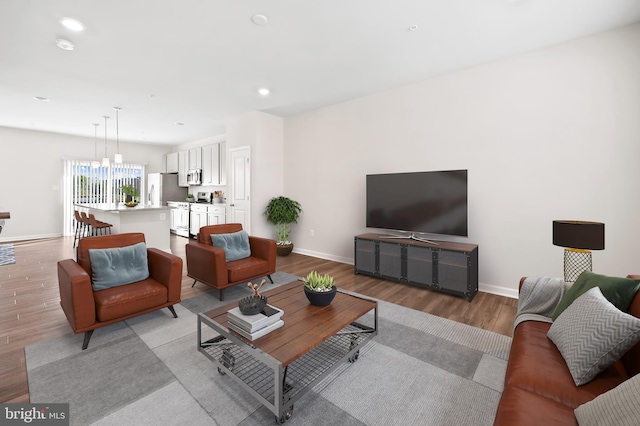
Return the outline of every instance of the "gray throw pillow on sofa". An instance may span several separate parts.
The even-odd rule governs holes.
[[[147,258],[147,248],[145,242],[141,242],[130,246],[102,249],[88,249],[91,266],[93,291],[97,291],[141,281],[148,278],[149,274]]]
[[[594,399],[580,406],[573,411],[580,426],[637,426],[640,422],[640,374],[637,375],[627,380],[616,387],[600,395]]]
[[[592,380],[597,374],[611,365],[640,340],[640,319],[621,311],[605,298],[598,287],[594,287],[575,300],[557,319],[552,325],[547,335],[559,349],[568,367],[576,385],[582,385]]]
[[[223,249],[225,252],[227,262],[250,257],[251,253],[249,239],[247,232],[243,230],[237,232],[225,234],[211,234],[212,244],[217,247]]]

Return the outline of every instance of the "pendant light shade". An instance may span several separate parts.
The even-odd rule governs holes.
[[[97,123],[93,123],[94,129],[94,159],[91,163],[91,168],[96,168],[100,167],[100,162],[98,161],[97,150],[97,127],[100,125]]]
[[[123,161],[122,155],[120,154],[119,147],[119,111],[123,109],[119,107],[113,107],[113,108],[116,112],[116,136],[117,148],[116,153],[114,156],[114,162],[117,164],[121,164]]]
[[[102,160],[102,166],[104,167],[108,167],[110,163],[110,160],[107,153],[107,119],[111,117],[107,116],[103,116],[105,122],[104,145],[104,156]]]

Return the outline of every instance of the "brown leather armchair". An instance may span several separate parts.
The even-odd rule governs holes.
[[[79,240],[77,250],[77,262],[72,259],[58,261],[58,276],[61,305],[69,323],[75,333],[85,332],[82,350],[86,349],[94,329],[167,307],[176,319],[178,317],[172,305],[181,302],[182,266],[182,258],[155,248],[147,248],[147,256],[149,277],[141,281],[97,291],[93,290],[91,281],[92,273],[88,250],[130,246],[145,241],[143,233],[127,233],[113,235],[89,237]]]
[[[224,289],[247,281],[265,276],[273,283],[270,275],[276,271],[276,241],[269,239],[249,236],[249,240],[251,255],[250,257],[227,262],[224,250],[213,245],[210,234],[224,234],[237,232],[243,229],[240,223],[213,225],[201,227],[196,240],[188,243],[186,247],[187,275],[195,280],[193,285],[199,281],[220,291],[220,298],[222,302]]]

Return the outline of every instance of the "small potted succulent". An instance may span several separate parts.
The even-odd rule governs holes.
[[[305,294],[311,304],[317,306],[325,306],[329,305],[335,296],[337,288],[334,284],[334,278],[328,274],[322,275],[319,274],[315,271],[311,271],[306,278],[303,278],[304,288]]]
[[[189,193],[188,192],[186,199],[187,202],[195,202],[195,198],[193,194]]]

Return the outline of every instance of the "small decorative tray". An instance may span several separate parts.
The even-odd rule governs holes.
[[[130,207],[134,207],[138,205],[140,203],[136,202],[132,201],[133,202],[124,202],[125,206]]]
[[[264,309],[267,304],[267,298],[264,296],[250,296],[241,299],[238,304],[241,313],[245,315],[255,315],[259,313]]]

